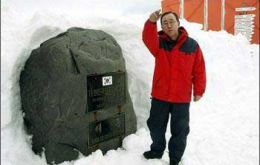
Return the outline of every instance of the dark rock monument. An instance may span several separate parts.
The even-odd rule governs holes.
[[[124,137],[136,131],[136,118],[127,86],[127,74],[121,48],[112,36],[102,31],[78,28],[70,28],[69,30],[61,34],[42,43],[39,48],[33,50],[25,65],[20,77],[20,81],[22,108],[25,114],[24,121],[28,133],[33,135],[32,140],[32,148],[35,153],[39,154],[44,152],[48,163],[60,163],[64,161],[77,159],[79,151],[86,155],[100,148],[104,153],[111,149],[115,149],[121,146]]]

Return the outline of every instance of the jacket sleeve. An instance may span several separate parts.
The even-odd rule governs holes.
[[[157,31],[157,24],[152,22],[148,19],[145,24],[144,27],[143,31],[142,36],[143,41],[146,46],[153,55],[156,56],[157,53],[159,49],[159,41]]]
[[[198,44],[198,48],[196,52],[194,65],[193,66],[193,85],[193,95],[196,96],[203,96],[204,93],[206,88],[206,71],[205,64],[202,52]]]

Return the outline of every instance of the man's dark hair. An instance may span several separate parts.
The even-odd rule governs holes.
[[[178,15],[174,12],[170,11],[163,13],[160,19],[160,20],[162,26],[162,19],[165,15],[169,14],[173,14],[175,17],[178,23],[179,24],[180,24]]]

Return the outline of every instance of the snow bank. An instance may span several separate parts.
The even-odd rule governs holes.
[[[147,1],[143,0],[127,0],[123,2],[119,0],[103,1],[99,0],[55,1],[46,0],[42,1],[24,0],[26,1],[1,0],[1,9],[2,19],[1,26],[2,30],[1,45],[1,149],[1,162],[5,165],[46,165],[45,158],[35,155],[31,150],[31,137],[26,134],[24,130],[21,110],[20,91],[18,82],[21,71],[32,50],[39,46],[42,42],[74,26],[86,28],[100,29],[114,36],[122,48],[128,72],[129,91],[134,104],[134,108],[137,115],[139,129],[136,134],[131,135],[124,139],[123,148],[109,151],[105,156],[99,150],[87,157],[81,156],[75,161],[62,163],[62,165],[80,165],[84,164],[99,165],[112,165],[116,164],[133,165],[143,165],[147,164],[160,165],[168,164],[167,150],[161,160],[144,160],[142,153],[149,148],[151,141],[146,125],[146,121],[149,115],[151,84],[154,64],[154,60],[142,42],[141,35],[143,24],[151,12],[159,7],[161,2],[154,0]],[[182,163],[186,165],[228,165],[232,164],[241,165],[256,165],[259,161],[259,87],[259,45],[250,45],[243,36],[234,36],[223,31],[219,32],[204,32],[201,25],[181,20],[181,24],[186,28],[191,37],[198,41],[203,51],[207,70],[207,90],[201,102],[191,104],[190,115],[191,120],[190,124],[191,128],[187,148]],[[170,138],[169,127],[166,136]]]

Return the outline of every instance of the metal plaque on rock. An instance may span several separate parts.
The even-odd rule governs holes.
[[[112,138],[118,137],[124,135],[125,131],[125,114],[123,113],[116,116],[109,118],[105,120],[100,121],[96,121],[89,124],[89,147],[90,147],[95,144],[108,140]]]
[[[125,72],[112,72],[114,73],[110,73],[95,75],[91,75],[87,76],[87,80],[88,104],[86,112],[91,112],[93,111],[111,107],[124,104],[126,100],[126,96],[125,89],[126,91],[125,80],[126,82],[125,76]]]

